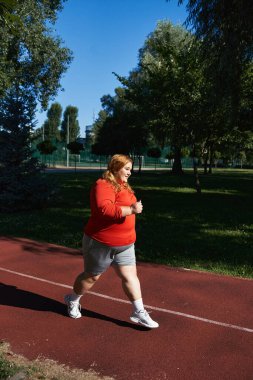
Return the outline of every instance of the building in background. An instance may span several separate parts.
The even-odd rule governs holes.
[[[87,125],[85,128],[86,137],[84,138],[89,139],[92,137],[92,127],[94,126],[90,125]]]
[[[85,137],[78,137],[76,141],[82,144],[86,149],[90,147],[92,139],[92,125],[87,125],[85,128]]]

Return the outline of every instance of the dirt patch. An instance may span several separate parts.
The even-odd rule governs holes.
[[[5,377],[3,373],[0,373],[0,379],[8,379],[41,380],[112,380],[114,378],[102,376],[93,370],[86,371],[79,369],[69,367],[63,364],[60,364],[50,359],[40,357],[35,360],[31,361],[20,355],[18,355],[12,352],[8,343],[4,342],[0,342],[0,355],[1,361],[6,369],[6,373],[9,377]],[[10,371],[8,374],[8,367]]]

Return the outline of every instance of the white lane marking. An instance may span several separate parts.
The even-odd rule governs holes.
[[[200,317],[193,315],[180,312],[172,310],[156,307],[148,305],[144,305],[146,309],[158,311],[175,315],[203,322],[220,326],[227,328],[234,329],[246,332],[253,333],[253,329],[236,325],[221,322]],[[72,286],[60,283],[55,282],[41,278],[22,273],[0,267],[0,270],[6,272],[10,273],[35,280],[57,286],[65,288],[72,289]],[[123,299],[113,297],[92,291],[88,291],[87,293],[95,296],[126,304],[132,303]]]

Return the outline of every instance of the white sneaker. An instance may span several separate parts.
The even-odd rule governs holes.
[[[64,300],[68,307],[68,313],[70,317],[76,319],[81,317],[82,315],[80,311],[81,311],[81,306],[79,302],[75,302],[70,299],[71,295],[65,295]]]
[[[142,310],[138,312],[134,311],[130,318],[131,321],[137,323],[141,325],[152,329],[153,328],[158,328],[159,326],[159,324],[153,320],[152,319],[149,315],[149,314],[146,310]]]

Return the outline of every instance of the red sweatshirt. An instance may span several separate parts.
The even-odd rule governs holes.
[[[120,206],[129,206],[137,201],[135,195],[128,190],[123,188],[118,193],[110,183],[103,179],[99,179],[92,188],[90,195],[91,216],[85,228],[85,233],[92,238],[109,246],[119,246],[128,245],[134,243],[136,239],[135,224],[135,215],[133,214],[122,218],[122,211]]]

